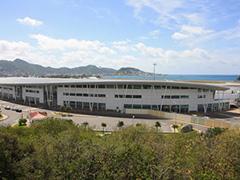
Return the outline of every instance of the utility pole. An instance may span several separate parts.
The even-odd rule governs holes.
[[[153,75],[154,81],[156,77],[155,76],[155,68],[157,64],[155,63],[153,63],[153,73],[154,77]]]

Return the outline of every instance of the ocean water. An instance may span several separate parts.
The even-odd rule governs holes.
[[[157,80],[179,80],[186,81],[197,80],[214,81],[234,81],[237,79],[238,75],[156,75],[155,78]],[[127,76],[121,75],[123,76],[107,76],[103,78],[110,79],[128,79],[145,80],[153,80],[154,77],[150,75],[148,76]]]

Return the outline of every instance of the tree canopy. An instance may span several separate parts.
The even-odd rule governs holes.
[[[100,136],[89,128],[83,126],[76,126],[72,121],[51,119],[34,122],[31,127],[27,128],[15,127],[0,127],[0,177],[3,179],[240,179],[240,130],[225,130],[220,132],[220,130],[211,130],[206,134],[200,134],[195,132],[166,134],[159,132],[154,129],[148,128],[143,125],[124,128],[120,131],[112,132],[112,135]]]

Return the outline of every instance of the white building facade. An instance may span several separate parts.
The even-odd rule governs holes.
[[[96,112],[107,111],[122,113],[124,113],[126,109],[151,109],[170,112],[186,113],[191,112],[206,112],[221,111],[229,109],[229,101],[225,98],[220,99],[219,96],[216,100],[216,94],[223,94],[228,88],[219,86],[199,83],[182,82],[174,81],[160,81],[138,80],[116,80],[68,79],[33,78],[32,78],[0,78],[0,99],[15,101],[19,103],[37,106],[43,106],[52,109],[59,109],[66,106],[74,111],[92,111]]]

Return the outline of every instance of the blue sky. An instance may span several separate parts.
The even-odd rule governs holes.
[[[66,66],[71,67],[93,64],[99,66],[117,68],[129,66],[140,68],[146,71],[152,71],[153,67],[152,63],[157,63],[156,69],[158,73],[183,74],[239,74],[240,64],[240,0],[234,0],[141,0],[43,0],[39,1],[27,0],[9,0],[0,2],[0,21],[2,25],[0,29],[0,59],[14,60],[16,58],[21,58],[33,63],[56,67]]]

